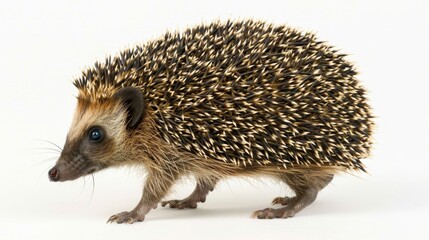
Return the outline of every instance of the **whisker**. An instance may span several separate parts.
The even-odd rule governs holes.
[[[62,152],[58,150],[53,148],[30,148],[33,150],[49,150],[53,152],[54,153],[60,153]]]
[[[95,175],[91,174],[92,178],[92,190],[91,197],[90,201],[92,201],[93,196],[95,187],[95,181],[94,176]]]
[[[60,153],[57,152],[37,152],[39,153],[34,153],[34,155],[38,154],[37,155],[52,154],[56,154],[54,155],[59,156],[58,154]]]
[[[82,194],[85,188],[86,184],[86,176],[84,176],[83,179],[83,186],[81,191],[80,194]]]
[[[46,174],[47,176],[48,169],[52,168],[50,166],[45,168],[44,169],[41,173],[40,173],[38,177],[38,181],[40,181],[40,179],[42,175],[42,174]]]
[[[50,141],[42,139],[34,139],[37,140],[42,141],[53,145],[61,151],[63,150],[61,147],[54,143]]]
[[[37,166],[41,164],[48,163],[53,163],[51,162],[55,160],[59,158],[57,157],[49,157],[51,158],[44,159],[36,162],[29,166],[31,168]]]

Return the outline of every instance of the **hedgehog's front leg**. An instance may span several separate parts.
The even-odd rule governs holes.
[[[155,208],[162,198],[166,195],[168,191],[175,181],[176,177],[166,173],[166,172],[159,171],[157,172],[153,172],[148,175],[143,192],[142,198],[136,207],[132,211],[128,212],[124,212],[114,215],[109,218],[107,222],[111,222],[124,223],[131,224],[135,222],[140,222],[144,220],[146,215],[151,209]]]
[[[170,208],[173,208],[183,209],[186,208],[197,208],[198,201],[199,202],[205,202],[206,198],[206,197],[211,190],[212,192],[217,181],[217,179],[199,179],[198,178],[196,187],[192,193],[186,198],[182,200],[170,200],[161,202],[162,208],[169,204]]]

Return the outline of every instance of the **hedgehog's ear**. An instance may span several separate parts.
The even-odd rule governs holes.
[[[128,113],[127,120],[127,129],[135,129],[139,124],[142,120],[144,116],[145,107],[143,94],[142,94],[141,90],[135,87],[124,87],[114,94],[113,98],[118,100],[122,102],[126,108]]]

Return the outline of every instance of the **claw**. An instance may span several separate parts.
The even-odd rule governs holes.
[[[124,223],[128,224],[132,224],[135,222],[140,222],[144,220],[144,215],[140,215],[135,213],[136,212],[123,212],[112,216],[108,219],[107,223],[111,223],[116,221],[119,224]]]
[[[170,200],[166,201],[163,201],[161,202],[161,206],[164,207],[168,205],[172,208],[174,208],[173,205],[177,205],[175,203],[176,200]]]
[[[273,211],[275,210],[271,208],[267,208],[265,209],[256,211],[252,213],[252,217],[255,218],[262,219],[266,218],[271,219],[274,217]]]
[[[136,221],[135,220],[131,218],[127,218],[129,219],[125,222],[128,224],[132,224]]]
[[[286,197],[277,197],[273,199],[272,204],[272,205],[279,204],[284,205],[282,206],[289,205],[294,198]]]
[[[118,217],[117,215],[114,215],[112,216],[108,219],[106,223],[112,223],[119,218]]]
[[[295,215],[295,212],[287,207],[286,207],[278,209],[268,208],[261,210],[256,211],[252,213],[251,217],[253,218],[264,219],[283,218],[287,218],[292,217]]]
[[[170,208],[175,208],[180,209],[189,208],[193,209],[197,208],[197,201],[193,200],[185,199],[183,200],[170,200],[161,202],[161,206],[164,207],[168,205],[169,205]],[[202,200],[201,202],[203,202]],[[205,202],[205,199],[204,200]]]

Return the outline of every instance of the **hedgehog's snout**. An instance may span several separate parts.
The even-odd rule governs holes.
[[[57,167],[55,165],[54,167],[50,169],[48,173],[49,179],[51,181],[55,182],[59,181],[60,177],[60,173]]]
[[[50,169],[48,173],[49,180],[53,182],[61,182],[75,179],[83,175],[79,171],[75,171],[66,164],[60,162]]]

